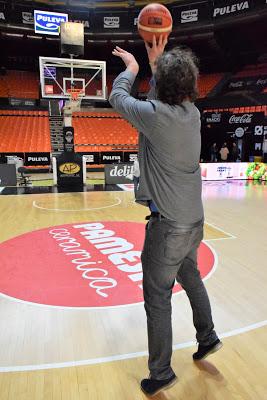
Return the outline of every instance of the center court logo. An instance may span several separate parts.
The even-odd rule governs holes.
[[[1,275],[0,291],[5,295],[25,301],[47,305],[69,307],[105,307],[126,305],[143,302],[142,283],[141,251],[144,239],[145,225],[140,223],[128,222],[86,222],[52,227],[27,233],[0,244],[2,277]],[[201,276],[205,277],[212,269],[214,265],[214,256],[210,248],[202,243],[199,250],[198,259]],[[181,292],[181,286],[175,285],[173,293]]]

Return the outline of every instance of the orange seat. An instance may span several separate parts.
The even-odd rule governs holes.
[[[235,77],[258,77],[256,76],[260,77],[266,75],[267,75],[267,63],[261,63],[257,65],[249,65],[245,66],[242,70],[238,71],[234,76]]]
[[[102,145],[112,146],[113,145],[136,145],[138,136],[136,129],[133,127],[126,121],[121,118],[118,118],[118,113],[106,113],[104,117],[102,113],[84,113],[78,112],[73,118],[73,124],[75,131],[75,144],[86,144],[93,145],[98,145],[98,149]],[[81,148],[77,146],[76,151]],[[103,147],[107,151],[108,147]],[[84,119],[80,117],[84,115]]]
[[[199,98],[203,98],[207,96],[207,95],[217,84],[222,78],[223,77],[223,73],[216,73],[212,74],[205,74],[207,75],[202,74],[199,76],[198,83]]]
[[[0,78],[0,97],[9,97],[26,98],[39,99],[39,77],[37,73],[26,71],[19,71],[11,70],[7,71],[6,75]]]
[[[51,150],[48,114],[44,117],[34,116],[31,115],[32,111],[25,111],[25,114],[23,115],[17,111],[11,111],[7,110],[6,115],[0,114],[0,152],[50,152]]]

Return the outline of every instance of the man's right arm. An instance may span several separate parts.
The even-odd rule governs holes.
[[[109,99],[109,101],[113,108],[124,116],[130,123],[136,127],[138,131],[142,132],[144,135],[149,137],[151,133],[152,134],[155,121],[155,107],[153,103],[148,101],[141,101],[136,99],[130,95],[131,88],[135,78],[135,76],[127,71],[125,71],[118,76],[114,81],[113,86]]]
[[[156,64],[158,57],[161,56],[164,51],[166,45],[168,40],[166,36],[161,35],[158,41],[158,43],[155,36],[154,34],[152,44],[152,48],[149,43],[145,42],[145,46],[147,51],[149,62],[152,74],[152,77],[150,81],[150,90],[147,95],[147,100],[152,100],[156,99],[156,92],[155,87],[156,85],[154,75],[155,77],[157,65]]]

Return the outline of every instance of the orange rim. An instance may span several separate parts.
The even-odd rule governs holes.
[[[70,95],[72,100],[77,101],[80,94],[84,92],[83,91],[82,89],[68,89],[67,91]]]

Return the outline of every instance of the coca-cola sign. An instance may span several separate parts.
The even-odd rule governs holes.
[[[247,114],[237,115],[233,114],[229,119],[229,123],[232,124],[243,124],[241,123],[247,124],[252,122],[252,120],[253,114]]]
[[[249,76],[241,78],[234,78],[227,82],[223,90],[226,92],[230,90],[231,91],[235,91],[246,90],[259,92],[265,89],[267,85],[267,76],[266,74],[259,77],[251,77]],[[249,71],[247,74],[249,75]]]
[[[243,88],[244,84],[244,82],[242,81],[237,81],[235,82],[230,82],[228,87],[232,89],[232,88],[234,89],[239,88]]]
[[[214,112],[208,112],[204,111],[202,115],[202,120],[204,124],[208,125],[217,124],[221,126],[225,125],[229,127],[234,127],[232,133],[236,129],[236,125],[262,125],[265,119],[264,112],[247,112],[237,113],[225,112],[221,111],[220,113]]]

